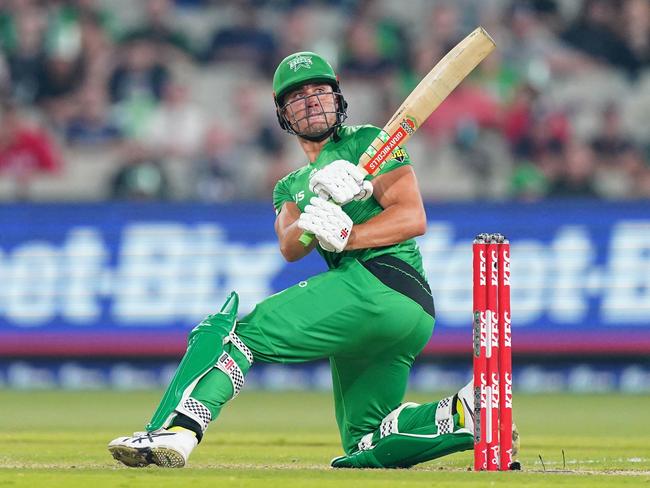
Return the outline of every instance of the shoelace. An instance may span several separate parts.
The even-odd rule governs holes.
[[[150,442],[153,442],[153,438],[152,433],[154,432],[146,431],[138,431],[140,432],[135,432],[133,433],[133,437],[137,439],[142,439],[146,437]]]

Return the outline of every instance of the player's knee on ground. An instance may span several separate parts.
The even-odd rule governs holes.
[[[349,468],[385,468],[408,467],[455,452],[471,449],[473,445],[473,438],[471,432],[459,424],[455,396],[445,398],[439,402],[422,405],[411,403],[405,403],[386,416],[377,430],[364,436],[359,442],[357,451],[351,455],[337,458],[332,461],[332,467]]]

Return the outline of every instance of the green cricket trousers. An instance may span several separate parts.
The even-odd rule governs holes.
[[[384,418],[402,403],[413,362],[431,337],[434,323],[433,301],[428,285],[412,267],[391,256],[381,256],[365,263],[352,259],[343,260],[341,266],[310,278],[270,297],[258,304],[251,313],[236,323],[236,333],[253,354],[255,361],[270,363],[297,363],[329,358],[331,368],[336,417],[344,450],[348,454],[356,450],[361,437],[377,429]],[[200,379],[191,396],[208,407],[214,421],[223,405],[232,397],[233,389],[230,381],[220,370],[214,369]],[[242,360],[242,373],[246,373],[248,365]]]

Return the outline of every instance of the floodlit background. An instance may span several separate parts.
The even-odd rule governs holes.
[[[182,353],[187,332],[204,314],[216,311],[231,288],[241,292],[243,313],[261,299],[324,269],[316,256],[295,264],[284,263],[275,245],[271,192],[277,179],[306,163],[295,141],[277,127],[270,79],[279,59],[298,50],[313,50],[332,60],[349,104],[349,122],[382,125],[424,74],[459,40],[481,23],[493,36],[499,48],[449,98],[407,144],[427,205],[429,232],[419,240],[438,310],[436,333],[414,370],[412,387],[425,391],[456,388],[469,378],[471,367],[471,238],[479,232],[502,232],[511,238],[513,266],[513,339],[516,391],[650,392],[650,3],[644,0],[460,0],[456,1],[176,0],[0,0],[0,386],[7,388],[132,389],[164,386]],[[245,388],[286,389],[329,389],[329,370],[325,363],[291,368],[255,365]]]

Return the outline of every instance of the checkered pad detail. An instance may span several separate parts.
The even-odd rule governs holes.
[[[397,419],[387,419],[381,423],[380,428],[380,437],[383,438],[391,434],[392,433],[397,431]]]
[[[206,430],[211,420],[211,414],[208,408],[200,402],[189,396],[182,404],[182,413],[188,416],[199,423],[200,427],[204,432]]]
[[[451,404],[454,397],[447,397],[440,400],[436,409],[435,420],[438,435],[448,434],[453,432],[453,418],[451,412]]]
[[[437,423],[438,435],[449,434],[453,432],[453,424],[451,420],[452,419],[444,419],[438,422]]]
[[[254,358],[252,353],[248,347],[244,343],[234,332],[230,332],[229,336],[229,340],[246,358],[249,364],[252,365]]]
[[[363,451],[371,449],[373,447],[372,442],[373,433],[369,433],[362,437],[361,441],[358,443],[358,447],[359,451]]]

